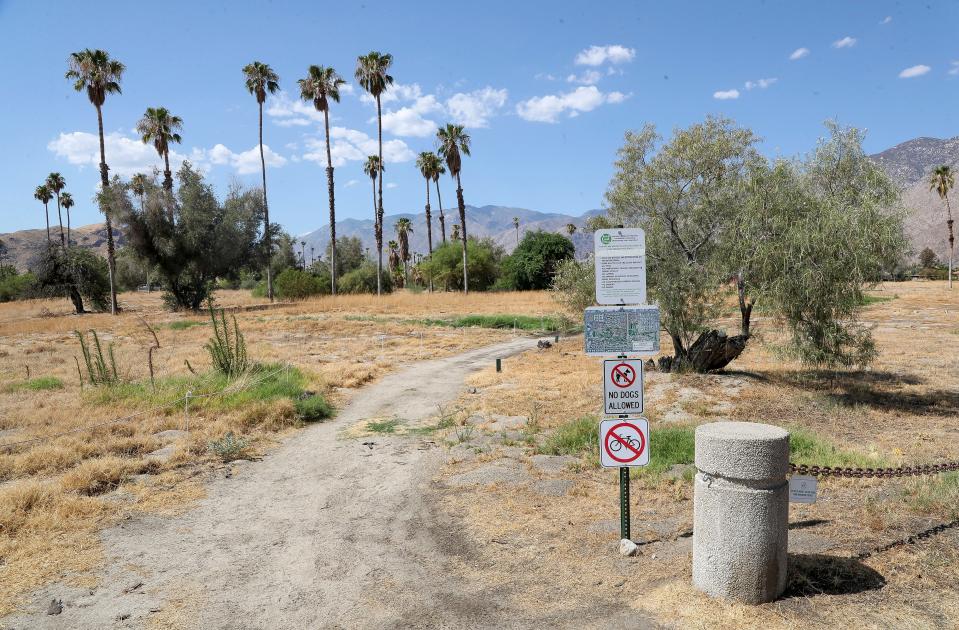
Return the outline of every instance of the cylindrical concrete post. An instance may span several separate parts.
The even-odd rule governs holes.
[[[788,508],[789,433],[781,428],[764,424],[740,422],[718,422],[698,426],[695,435],[695,463],[697,470],[694,488],[693,580],[695,587],[709,595],[754,604],[772,601],[784,592],[787,572]]]

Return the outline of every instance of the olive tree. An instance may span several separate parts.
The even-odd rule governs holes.
[[[609,217],[614,224],[643,227],[646,231],[648,279],[651,297],[660,305],[663,326],[673,341],[673,356],[663,364],[673,369],[703,371],[721,369],[740,355],[753,335],[752,318],[754,305],[776,318],[790,336],[784,347],[806,362],[822,365],[866,364],[875,353],[869,330],[858,321],[864,290],[879,279],[882,269],[901,256],[905,246],[896,190],[885,175],[863,154],[861,132],[828,124],[829,136],[803,161],[780,160],[771,165],[756,151],[757,137],[727,119],[711,118],[675,133],[664,145],[651,126],[627,135],[607,197],[610,206]],[[734,295],[739,308],[739,333],[731,335],[715,324]]]

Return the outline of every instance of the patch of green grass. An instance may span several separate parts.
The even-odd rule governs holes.
[[[40,391],[61,389],[65,386],[60,378],[49,376],[45,376],[31,379],[23,382],[10,384],[4,387],[3,391],[8,393],[12,392],[27,391]]]
[[[695,448],[695,431],[694,427],[678,426],[665,426],[651,429],[650,444],[650,464],[640,470],[644,473],[657,476],[668,471],[673,466],[679,464],[693,464]]]
[[[864,294],[863,298],[861,303],[865,306],[892,301],[898,297],[897,295],[887,296],[880,296],[868,294]]]
[[[412,435],[428,435],[440,430],[451,428],[456,424],[455,419],[450,415],[443,415],[436,424],[426,425],[409,428],[408,433]]]
[[[950,472],[915,480],[903,489],[903,498],[908,505],[918,512],[927,514],[944,512],[951,519],[959,518],[959,472]]]
[[[840,449],[830,442],[802,429],[790,430],[790,461],[798,465],[802,464],[837,467],[877,467],[886,466],[887,462],[881,458],[874,457]]]
[[[396,419],[391,419],[391,420],[368,422],[367,427],[371,432],[390,434],[395,433],[397,427],[400,422]]]
[[[168,323],[167,328],[174,330],[183,330],[198,326],[208,325],[210,322],[195,320],[180,320]]]
[[[323,420],[331,417],[333,413],[333,409],[327,400],[323,397],[319,395],[314,395],[304,398],[300,398],[295,401],[295,409],[298,417],[302,420],[308,422]]]
[[[562,424],[549,434],[538,450],[541,454],[558,455],[579,455],[590,450],[598,459],[598,421],[595,417],[585,416]]]

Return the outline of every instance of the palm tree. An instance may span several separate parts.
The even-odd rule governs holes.
[[[46,224],[46,228],[48,239],[48,245],[52,244],[50,230],[48,204],[52,197],[49,188],[44,184],[36,187],[34,195],[34,198],[41,202],[45,206]]]
[[[377,269],[377,286],[379,295],[382,269],[382,232],[378,225],[377,196],[377,178],[380,177],[384,167],[378,155],[369,155],[363,169],[365,174],[371,178],[373,191],[374,229],[375,235],[377,235],[377,241],[379,253],[379,259]]]
[[[148,107],[136,126],[137,133],[141,134],[141,139],[144,144],[152,143],[158,154],[164,161],[165,168],[163,186],[168,192],[172,192],[173,186],[172,174],[169,163],[169,143],[181,143],[181,136],[177,133],[182,127],[182,118],[173,115],[164,107]]]
[[[565,227],[567,233],[571,238],[577,229],[576,225],[572,223],[567,223]]]
[[[435,185],[439,209],[439,218],[441,230],[442,242],[446,244],[445,216],[441,199],[439,183],[440,176],[446,173],[446,168],[442,165],[442,161],[439,161],[438,167],[434,172],[432,178]]]
[[[457,187],[457,198],[462,236],[463,272],[463,284],[464,294],[468,294],[468,281],[467,236],[465,206],[460,176],[462,155],[470,156],[470,136],[466,134],[463,126],[449,123],[444,128],[438,129],[437,136],[439,143],[439,153],[445,159],[450,175],[456,179]]]
[[[330,261],[332,294],[336,295],[336,242],[335,219],[334,184],[334,169],[332,164],[329,129],[329,100],[340,102],[339,87],[346,83],[335,71],[332,67],[312,65],[308,69],[307,78],[298,80],[303,100],[312,101],[316,110],[324,112],[324,119],[326,142],[328,191],[330,212]]]
[[[131,190],[139,199],[140,201],[141,213],[144,209],[145,197],[148,179],[146,175],[141,173],[137,173],[132,176],[130,182]]]
[[[519,243],[519,218],[517,217],[513,217],[513,223],[515,230],[516,236],[516,240],[517,246]]]
[[[427,229],[428,249],[430,260],[432,256],[432,231],[430,197],[430,181],[435,179],[438,180],[440,168],[444,170],[438,156],[432,152],[421,152],[417,159],[417,166],[425,180],[426,184],[426,198],[425,213]],[[432,271],[430,269],[429,286],[430,292],[433,292]],[[444,243],[445,241],[445,229],[444,231]]]
[[[948,273],[948,285],[951,290],[952,287],[953,276],[954,242],[953,219],[951,213],[951,207],[949,203],[948,194],[955,184],[955,174],[949,166],[942,165],[935,168],[930,179],[930,190],[935,190],[941,199],[945,202],[947,210],[947,217],[948,239],[950,249]]]
[[[107,51],[86,49],[71,54],[69,61],[69,68],[64,77],[74,80],[74,88],[78,91],[86,90],[89,100],[97,110],[99,140],[101,188],[105,192],[109,185],[108,167],[105,156],[105,140],[103,126],[102,107],[108,94],[121,93],[120,84],[125,67],[121,62],[111,59]],[[108,269],[111,298],[111,313],[116,315],[118,311],[115,284],[115,251],[110,210],[109,206],[100,208],[104,212],[107,231],[107,247]]]
[[[393,77],[387,73],[393,61],[392,55],[372,51],[366,55],[358,57],[355,72],[355,77],[360,84],[376,101],[378,126],[378,151],[379,163],[383,166],[381,96],[394,81]],[[383,195],[382,166],[379,171],[378,182],[378,203],[376,210],[375,235],[378,253],[377,270],[377,295],[381,295],[381,286],[383,223]]]
[[[388,266],[391,277],[397,269],[398,270],[400,264],[399,245],[397,241],[391,240],[388,243],[389,256],[388,257]]]
[[[66,210],[67,218],[67,238],[66,240],[68,248],[71,244],[71,226],[70,209],[75,205],[72,196],[69,192],[63,192],[61,196],[61,200],[62,207]]]
[[[452,226],[450,238],[452,241],[456,241],[460,239],[460,225],[455,222]]]
[[[409,218],[399,218],[395,225],[395,230],[398,238],[400,251],[400,257],[404,265],[404,275],[405,281],[404,286],[408,286],[409,280],[409,263],[410,259],[409,238],[409,234],[413,232],[412,224]]]
[[[270,263],[272,256],[271,233],[267,197],[265,162],[263,143],[263,105],[266,99],[267,93],[275,93],[279,88],[279,78],[269,65],[256,60],[242,68],[246,80],[245,84],[249,92],[255,96],[258,104],[259,114],[259,147],[261,162],[263,201],[264,205],[264,220],[265,224],[263,242],[266,258],[267,294],[272,303],[274,299],[274,295]]]
[[[47,187],[56,197],[61,241],[62,246],[65,247],[66,243],[63,228],[63,223],[61,209],[61,192],[65,187],[65,181],[61,174],[57,172],[53,172],[48,175],[45,183]]]

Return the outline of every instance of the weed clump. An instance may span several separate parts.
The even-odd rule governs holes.
[[[64,385],[62,380],[56,377],[50,376],[45,376],[32,379],[23,382],[10,384],[3,389],[7,393],[22,391],[40,391],[62,389]]]
[[[249,445],[248,441],[242,438],[237,438],[232,432],[228,432],[224,437],[219,439],[208,442],[208,450],[215,455],[220,458],[222,462],[227,462],[241,458],[245,453]]]
[[[111,385],[120,381],[112,344],[107,347],[106,359],[98,336],[95,330],[90,330],[92,344],[88,342],[83,333],[74,331],[79,340],[87,372],[87,379],[91,385]]]
[[[209,309],[214,335],[205,346],[210,356],[214,371],[232,378],[246,372],[250,365],[246,349],[244,336],[239,329],[235,314],[232,318],[232,334],[223,309],[215,309],[210,302]]]
[[[332,416],[332,407],[323,396],[315,395],[309,395],[307,396],[302,396],[295,401],[294,405],[297,416],[300,420],[307,422],[323,420]]]

